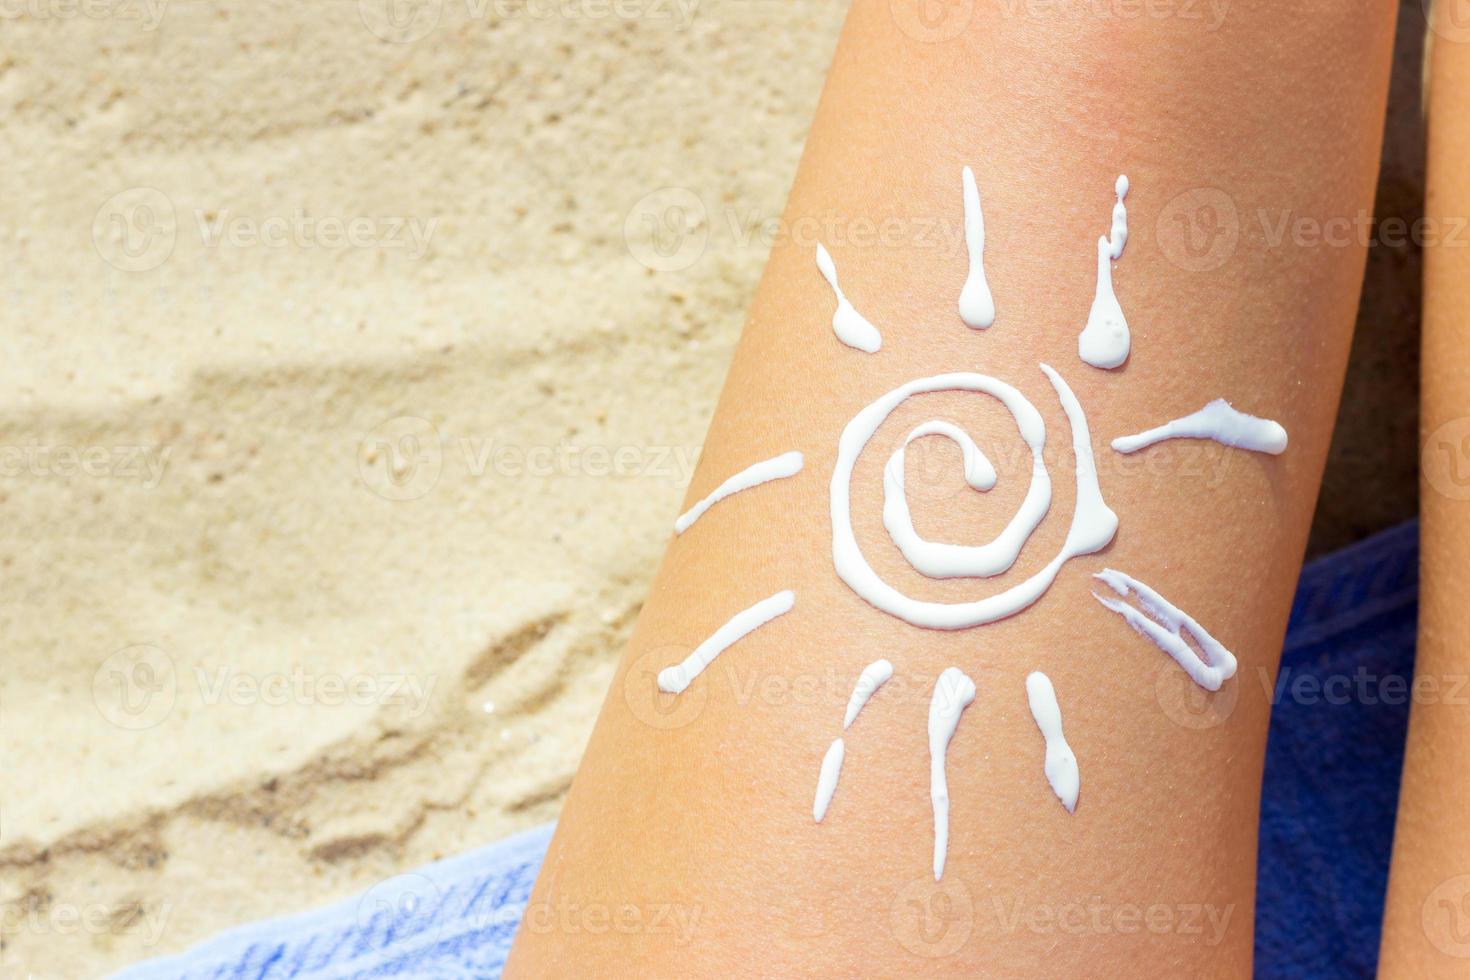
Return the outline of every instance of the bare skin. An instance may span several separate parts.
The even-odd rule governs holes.
[[[1470,828],[1464,815],[1470,811],[1470,713],[1463,686],[1470,669],[1470,448],[1470,256],[1452,240],[1426,241],[1422,367],[1421,585],[1415,681],[1380,959],[1380,976],[1461,977],[1470,969]],[[1448,231],[1470,213],[1470,183],[1464,176],[1470,161],[1470,121],[1463,112],[1470,85],[1470,29],[1449,19],[1454,4],[1441,4],[1431,59],[1426,229]]]
[[[670,545],[574,782],[506,975],[1247,975],[1250,971],[1257,813],[1271,684],[1336,408],[1363,266],[1362,242],[1308,240],[1295,220],[1352,222],[1371,209],[1393,28],[1392,4],[1231,4],[1223,20],[1100,13],[1097,5],[974,4],[968,26],[950,39],[903,2],[854,0],[788,206],[785,227],[754,301],[685,506],[749,464],[797,448],[807,455],[801,474],[724,500]],[[953,603],[996,593],[1038,570],[1062,545],[1075,498],[1069,427],[1039,361],[1060,371],[1086,409],[1103,492],[1122,524],[1107,551],[1072,561],[1034,607],[990,626],[953,632],[918,629],[865,603],[834,574],[827,493],[840,431],[860,408],[906,380],[951,371],[981,371],[1018,386],[1045,416],[1054,495],[1050,512],[1012,571],[993,580],[927,580],[906,566],[880,523],[882,464],[912,426],[936,416],[961,424],[996,463],[1000,482],[985,495],[964,487],[955,445],[928,438],[910,448],[909,495],[917,528],[933,540],[981,543],[1008,522],[1026,491],[1031,466],[1010,416],[993,398],[949,391],[903,403],[860,457],[851,496],[858,539],[877,572],[910,595]],[[1190,613],[1240,657],[1240,675],[1205,697],[1176,664],[1088,595],[1104,566],[1134,574]],[[1116,176],[1130,176],[1130,240],[1113,278],[1133,332],[1133,358],[1116,372],[1082,365],[1075,346],[1094,294],[1097,237],[1108,232]],[[1292,444],[1280,457],[1175,441],[1123,458],[1108,442],[1193,411],[1215,396],[1287,425]],[[979,694],[962,718],[947,758],[952,822],[946,874],[935,885],[926,718],[936,676],[953,664],[974,678]],[[784,588],[796,592],[795,609],[732,646],[679,697],[656,693],[653,679],[740,610]],[[1025,701],[1028,671],[1050,674],[1081,769],[1081,803],[1069,816],[1042,776],[1043,744]],[[965,271],[960,172],[975,168],[987,225],[986,267],[999,315],[987,332],[965,328],[955,310]],[[826,820],[811,820],[816,776],[860,669],[881,656],[897,670],[846,734],[846,766]],[[858,354],[832,336],[833,297],[813,263],[817,237],[831,250],[845,293],[884,334],[879,354]]]

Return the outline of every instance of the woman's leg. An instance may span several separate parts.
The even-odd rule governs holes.
[[[1005,0],[944,5],[854,0],[771,259],[749,316],[690,492],[689,505],[750,464],[800,450],[803,469],[720,501],[671,542],[570,794],[513,954],[508,976],[834,974],[1245,975],[1249,972],[1258,802],[1270,687],[1338,399],[1359,287],[1380,139],[1394,16],[1393,4]],[[1078,495],[1071,420],[1040,362],[1053,366],[1084,410],[1103,497],[1120,521],[1110,547],[1069,561],[1032,607],[975,629],[931,630],[874,607],[837,575],[830,494],[841,433],[863,408],[908,381],[949,372],[978,372],[1015,386],[1043,417],[1053,493],[1048,513],[1012,569],[996,578],[931,579],[911,569],[883,529],[883,467],[909,430],[932,417],[951,421],[975,437],[1000,477],[986,494],[965,487],[956,444],[922,438],[907,451],[908,498],[919,534],[974,545],[996,535],[1030,492],[1032,456],[1000,401],[969,390],[903,399],[857,459],[848,491],[856,542],[875,573],[907,597],[955,604],[1005,592],[1063,552]],[[1239,658],[1239,673],[1207,696],[1177,664],[1089,593],[1114,594],[1090,575],[1110,566],[1139,579],[1185,610]],[[1109,441],[1193,412],[1215,398],[1285,425],[1291,442],[1282,455],[1172,440],[1124,457]],[[1111,274],[1133,341],[1125,366],[1105,371],[1080,361],[1077,340],[1095,298],[1099,236],[1109,235],[1118,175],[1128,175],[1128,241]],[[956,666],[977,686],[948,749],[949,841],[936,885],[929,721],[937,677]],[[1048,674],[1080,769],[1080,801],[1069,814],[1043,776],[1043,743],[1026,697],[1029,672]],[[984,265],[997,313],[989,329],[967,328],[956,308],[968,268],[961,189],[962,167],[972,167],[985,221]],[[740,612],[788,589],[795,606],[728,646],[702,674],[664,674],[666,694],[657,679]],[[817,269],[817,240],[827,247],[846,298],[881,334],[881,350],[868,355],[833,336],[834,293]],[[844,732],[844,710],[861,669],[885,657],[895,673]],[[812,820],[819,768],[838,735],[846,758],[823,822]],[[1102,534],[1105,518],[1092,512],[1079,529]],[[880,597],[913,620],[930,614]]]
[[[1422,372],[1423,483],[1421,490],[1421,586],[1414,691],[1379,968],[1382,976],[1460,977],[1470,969],[1470,771],[1470,707],[1462,690],[1470,671],[1470,613],[1466,585],[1470,580],[1470,319],[1470,262],[1463,225],[1470,212],[1470,121],[1464,109],[1470,94],[1470,21],[1452,19],[1456,4],[1442,3],[1433,35],[1429,98],[1428,191],[1426,201],[1424,309]]]

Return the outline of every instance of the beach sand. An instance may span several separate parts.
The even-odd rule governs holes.
[[[633,0],[600,16],[537,17],[459,0],[431,1],[396,26],[384,0],[118,1],[96,18],[57,2],[5,21],[0,41],[0,257],[0,504],[0,737],[5,773],[0,798],[0,975],[75,978],[184,948],[233,923],[320,906],[402,871],[553,819],[670,529],[793,173],[845,7],[827,2]],[[1413,513],[1413,325],[1418,255],[1373,257],[1381,281],[1355,356],[1356,413],[1325,494],[1317,545],[1339,544]],[[1403,136],[1396,214],[1412,217],[1423,160]]]

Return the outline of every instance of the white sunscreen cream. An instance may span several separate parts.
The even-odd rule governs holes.
[[[1097,287],[1086,325],[1078,339],[1078,352],[1082,360],[1092,366],[1104,369],[1119,368],[1127,359],[1131,344],[1128,324],[1113,290],[1111,273],[1110,246],[1107,238],[1099,237],[1097,244],[1098,262]]]
[[[969,260],[969,270],[959,298],[958,308],[961,319],[967,326],[977,329],[987,328],[993,324],[996,314],[994,301],[986,279],[983,263],[985,237],[984,220],[980,196],[971,167],[965,166],[962,172],[962,189],[964,209],[964,228]]]
[[[845,730],[851,726],[861,710],[880,687],[893,676],[894,667],[887,659],[880,659],[864,668],[855,685],[846,709],[843,726]]]
[[[1234,655],[1192,618],[1170,603],[1148,586],[1121,572],[1109,569],[1095,575],[1121,597],[1136,596],[1143,613],[1120,600],[1093,594],[1101,604],[1122,616],[1129,625],[1178,662],[1193,680],[1206,690],[1216,691],[1237,671],[1237,661]],[[1186,633],[1199,647],[1199,653],[1183,638]]]
[[[1029,578],[1000,593],[972,602],[948,603],[920,601],[901,593],[878,576],[861,552],[853,529],[850,503],[852,474],[860,453],[889,414],[906,399],[916,394],[946,390],[973,391],[992,395],[1010,410],[1033,457],[1033,487],[1044,481],[1044,492],[1029,493],[1021,508],[1027,523],[1040,520],[1050,506],[1051,488],[1044,461],[1045,423],[1032,404],[1015,388],[987,375],[960,372],[917,379],[888,392],[857,413],[841,434],[830,487],[834,566],[839,577],[856,593],[877,608],[917,626],[940,629],[961,629],[992,622],[1016,613],[1036,602],[1052,583],[1066,560],[1099,551],[1113,539],[1119,520],[1102,498],[1086,419],[1079,402],[1059,374],[1046,365],[1040,365],[1057,394],[1070,423],[1076,467],[1077,498],[1067,537],[1058,555]]]
[[[1032,715],[1045,740],[1044,772],[1051,787],[1069,813],[1075,812],[1080,786],[1080,777],[1076,757],[1063,735],[1061,714],[1053,685],[1048,676],[1040,672],[1031,672],[1026,679],[1026,689]]]
[[[878,330],[856,310],[840,288],[834,262],[823,245],[819,242],[816,247],[816,260],[818,268],[831,287],[836,297],[837,307],[832,319],[832,328],[838,339],[848,346],[867,353],[876,353],[881,347],[881,336]]]
[[[1002,573],[1012,566],[1029,538],[1048,510],[1051,493],[1050,478],[1039,454],[1033,452],[1032,480],[1025,500],[1009,524],[992,541],[980,546],[970,546],[931,542],[922,538],[915,529],[905,495],[905,448],[909,442],[926,435],[944,435],[961,446],[964,457],[966,482],[976,491],[987,491],[995,485],[996,475],[992,465],[967,434],[950,423],[936,420],[919,425],[894,453],[885,468],[883,520],[891,538],[914,569],[929,577],[988,577]]]
[[[675,534],[681,534],[699,519],[711,506],[727,497],[739,492],[773,480],[792,476],[800,472],[804,463],[803,453],[796,451],[791,451],[770,459],[753,464],[728,479],[678,518],[675,525]]]
[[[1115,184],[1116,202],[1113,209],[1109,241],[1111,259],[1116,260],[1122,256],[1128,236],[1127,212],[1124,200],[1129,190],[1129,182],[1126,175],[1120,175]]]
[[[931,798],[934,820],[934,877],[937,882],[942,876],[947,854],[950,803],[945,768],[947,749],[964,709],[973,702],[976,692],[975,683],[957,667],[949,667],[942,672],[936,683],[931,702],[928,719],[928,733],[931,768]]]
[[[796,598],[791,590],[784,590],[737,614],[701,644],[681,663],[661,670],[657,676],[658,688],[665,693],[679,694],[727,648],[751,632],[792,609]]]
[[[1095,294],[1086,325],[1078,339],[1079,357],[1094,368],[1110,369],[1121,366],[1129,356],[1131,340],[1128,324],[1113,289],[1111,263],[1122,256],[1128,236],[1126,205],[1124,201],[1129,189],[1127,175],[1120,175],[1115,184],[1116,202],[1113,209],[1110,236],[1099,239],[1097,245],[1097,277]]]
[[[831,744],[822,761],[813,808],[813,821],[820,823],[826,814],[837,784],[845,753],[844,741],[838,737]]]
[[[1229,447],[1280,455],[1288,445],[1287,431],[1277,422],[1239,412],[1223,399],[1215,399],[1198,411],[1136,435],[1113,439],[1112,448],[1121,453],[1132,453],[1164,440],[1180,438],[1210,439]]]

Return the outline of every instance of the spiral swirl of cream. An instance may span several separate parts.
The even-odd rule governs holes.
[[[916,570],[931,577],[990,576],[1008,570],[1050,507],[1051,483],[1043,455],[1047,426],[1033,404],[1013,386],[985,374],[961,372],[916,379],[889,391],[857,413],[841,433],[830,488],[833,559],[838,576],[863,599],[879,609],[916,626],[939,629],[964,629],[1000,620],[1031,606],[1047,591],[1068,559],[1101,550],[1114,538],[1119,518],[1105,503],[1100,490],[1086,417],[1072,390],[1053,368],[1041,364],[1061,403],[1070,425],[1076,465],[1077,498],[1066,541],[1053,559],[1027,579],[1003,591],[971,602],[948,603],[917,600],[897,590],[876,573],[859,548],[853,529],[850,505],[852,472],[863,449],[887,417],[910,396],[946,390],[974,391],[996,397],[1010,412],[1033,457],[1032,483],[1015,517],[994,541],[978,547],[927,543],[915,533],[903,495],[903,447],[896,451],[885,469],[884,523],[893,539]],[[924,434],[942,434],[955,440],[965,453],[967,480],[977,489],[986,489],[986,469],[993,484],[993,470],[970,438],[948,423],[930,422],[915,429],[905,443]]]

